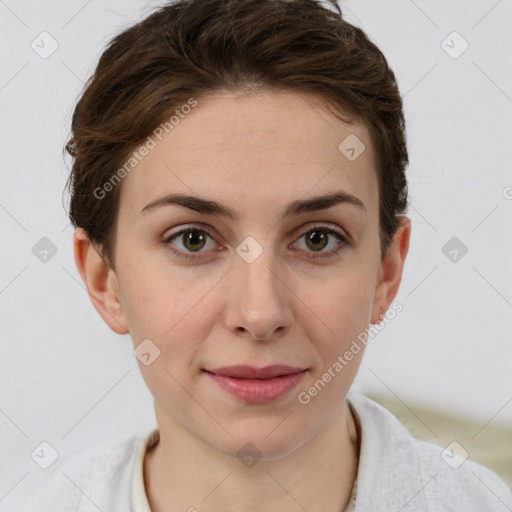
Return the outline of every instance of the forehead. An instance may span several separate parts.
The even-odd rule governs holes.
[[[227,196],[249,215],[266,206],[287,203],[308,194],[315,195],[341,189],[360,198],[368,209],[377,208],[377,184],[373,153],[368,132],[362,123],[347,124],[331,115],[316,96],[285,92],[261,92],[249,94],[222,92],[198,99],[195,107],[175,119],[175,124],[150,135],[153,146],[124,179],[120,209],[124,214],[137,215],[149,201],[170,192],[181,192],[220,200]]]

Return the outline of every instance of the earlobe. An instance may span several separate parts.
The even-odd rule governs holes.
[[[399,218],[399,226],[380,266],[378,280],[374,296],[371,317],[371,323],[375,324],[380,322],[397,294],[401,280],[404,266],[409,247],[411,227],[411,220],[407,217],[403,216]]]
[[[122,305],[120,298],[119,287],[116,274],[103,259],[89,238],[85,230],[81,228],[77,228],[74,234],[74,255],[77,268],[86,286],[87,291],[92,302],[95,308],[103,319],[112,330],[119,334],[125,334],[129,332]]]

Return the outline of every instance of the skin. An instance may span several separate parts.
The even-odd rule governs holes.
[[[130,333],[135,347],[148,338],[160,349],[160,355],[148,366],[137,362],[154,400],[161,441],[145,455],[144,474],[149,503],[154,512],[175,510],[300,511],[340,511],[346,505],[357,473],[359,441],[345,398],[359,367],[364,349],[305,406],[297,401],[298,394],[312,386],[370,323],[378,323],[397,294],[410,239],[410,219],[404,216],[383,261],[380,257],[378,213],[378,187],[373,153],[367,129],[361,123],[347,124],[328,113],[319,98],[290,92],[260,92],[245,95],[223,92],[205,98],[123,179],[116,244],[115,272],[107,266],[80,227],[74,235],[75,260],[91,299],[102,318],[118,334]],[[249,404],[224,392],[204,374],[203,369],[239,364],[261,367],[278,363],[309,368],[298,387],[281,399],[265,404]],[[152,200],[178,192],[215,200],[237,211],[238,221],[172,204],[146,214],[139,212]],[[348,203],[282,218],[283,209],[291,202],[335,191],[345,191],[362,200],[365,210]],[[338,230],[352,242],[330,258],[340,241],[331,234],[326,245],[306,243],[315,222]],[[211,228],[212,236],[188,250],[181,235],[166,244],[161,239],[191,225]],[[349,161],[337,148],[349,134],[355,134],[367,147],[355,161]],[[249,235],[264,249],[257,259],[249,264],[237,254],[236,247]],[[236,455],[248,441],[258,448],[262,458],[249,468]],[[201,259],[190,261],[171,253],[170,247],[183,254],[194,254]]]

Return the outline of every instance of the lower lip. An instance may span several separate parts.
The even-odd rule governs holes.
[[[246,379],[229,377],[206,372],[206,374],[224,390],[233,395],[247,402],[254,403],[267,403],[279,399],[296,387],[304,376],[307,370],[304,371],[268,379]]]

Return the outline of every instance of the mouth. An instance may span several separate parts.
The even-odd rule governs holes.
[[[203,371],[220,389],[245,402],[252,403],[265,403],[272,402],[286,395],[298,385],[309,369],[284,365],[273,365],[260,368],[239,365],[219,368]]]

